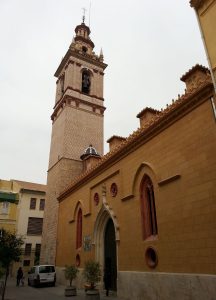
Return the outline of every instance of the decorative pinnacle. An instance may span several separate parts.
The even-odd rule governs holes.
[[[83,12],[83,17],[82,18],[84,24],[85,22],[85,16],[86,8],[82,8]]]

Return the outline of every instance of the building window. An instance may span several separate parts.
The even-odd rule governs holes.
[[[31,198],[30,201],[30,209],[35,209],[36,207],[36,198]]]
[[[91,84],[90,73],[88,71],[84,70],[82,73],[82,92],[88,94],[90,93],[90,88]]]
[[[2,214],[8,214],[9,210],[9,202],[5,201],[3,202],[2,203]]]
[[[25,248],[25,252],[23,253],[27,256],[30,256],[31,255],[31,251],[32,245],[31,243],[26,243]]]
[[[41,218],[29,217],[28,222],[27,234],[34,235],[40,235],[42,234],[43,218]]]
[[[41,245],[42,244],[36,244],[35,249],[35,255],[34,262],[35,266],[37,264],[39,264],[40,260]]]
[[[44,210],[45,206],[45,199],[40,199],[40,204],[39,208],[40,210]]]
[[[77,218],[77,228],[76,243],[76,247],[77,249],[82,247],[82,212],[81,207],[78,211]]]
[[[23,262],[23,266],[30,266],[30,260],[24,260]]]
[[[41,244],[36,244],[35,251],[35,255],[40,255],[41,248]]]
[[[151,236],[155,236],[158,232],[157,225],[156,211],[154,195],[154,188],[151,179],[146,175],[145,175],[141,183],[140,191],[141,201],[141,217],[142,221],[143,239],[145,239]]]

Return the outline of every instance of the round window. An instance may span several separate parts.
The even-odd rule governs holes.
[[[94,195],[94,202],[96,206],[99,204],[99,195],[100,194],[96,193]]]
[[[80,255],[78,253],[76,256],[76,266],[79,267],[81,262],[80,257]]]
[[[115,197],[116,196],[118,191],[117,184],[116,183],[112,183],[110,190],[112,197]]]
[[[146,262],[149,267],[151,268],[155,268],[157,266],[158,262],[158,258],[157,253],[155,249],[151,247],[148,247],[145,253]]]

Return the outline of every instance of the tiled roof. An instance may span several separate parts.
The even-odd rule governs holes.
[[[30,182],[28,182],[12,179],[12,181],[15,181],[21,188],[22,189],[35,191],[46,192],[47,186],[43,184],[34,183]]]
[[[118,155],[121,155],[124,150],[126,151],[134,147],[134,146],[138,140],[144,137],[155,128],[160,126],[160,124],[168,119],[168,117],[174,114],[176,115],[176,111],[185,104],[192,98],[206,87],[210,85],[212,89],[212,83],[210,74],[201,81],[199,81],[199,85],[190,89],[191,90],[185,90],[185,93],[177,98],[176,100],[172,100],[172,103],[165,108],[158,112],[149,120],[146,123],[143,127],[139,128],[130,135],[112,150],[105,155],[101,157],[101,159],[94,166],[75,178],[71,185],[62,192],[58,198],[60,200],[65,198],[75,188],[81,184],[85,181],[85,182],[92,176],[94,176],[97,171],[101,170],[101,168],[110,163],[111,160]]]

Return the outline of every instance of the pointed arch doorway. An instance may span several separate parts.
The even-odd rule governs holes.
[[[100,263],[102,270],[102,276],[106,275],[105,274],[105,267],[109,267],[111,274],[111,278],[110,290],[117,291],[117,274],[118,266],[117,268],[118,262],[118,241],[120,241],[119,230],[119,226],[117,218],[112,210],[107,205],[103,205],[100,211],[97,216],[94,227],[94,233],[93,244],[95,247],[95,259]]]
[[[116,247],[116,243],[115,228],[113,222],[111,218],[109,218],[105,227],[104,236],[104,277],[109,279],[108,280],[109,284],[109,289],[115,291],[117,290],[117,262]]]

